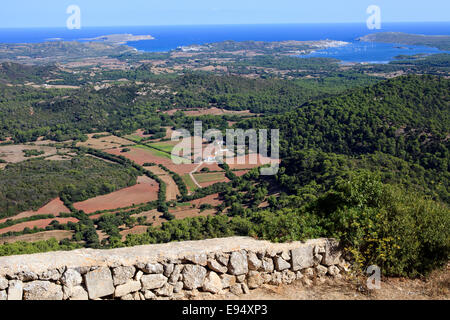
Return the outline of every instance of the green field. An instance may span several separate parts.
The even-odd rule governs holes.
[[[160,150],[164,152],[171,153],[173,149],[176,146],[172,143],[164,142],[159,142],[157,143],[147,144],[153,148]]]
[[[189,174],[185,174],[187,175],[183,175],[182,178],[187,187],[189,191],[194,191],[198,188],[194,182],[191,178]]]
[[[216,181],[221,181],[224,179],[225,175],[223,172],[221,173],[208,173],[194,174],[194,176],[198,183],[204,183]]]

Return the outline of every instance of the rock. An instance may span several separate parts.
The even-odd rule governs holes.
[[[39,281],[34,281],[26,283],[23,288],[23,300],[63,300],[63,294],[62,287],[48,281],[37,280]]]
[[[175,283],[173,291],[175,292],[173,293],[177,293],[181,292],[184,286],[183,282],[182,281],[178,281],[180,282]]]
[[[281,256],[285,261],[289,261],[291,258],[291,257],[288,251],[283,251],[281,255]]]
[[[325,252],[323,256],[322,263],[323,265],[330,266],[339,264],[342,252],[337,241],[333,240],[327,240],[325,248]]]
[[[228,269],[228,268],[220,263],[214,259],[208,261],[208,267],[212,270],[219,273],[227,273]]]
[[[183,271],[184,265],[178,264],[176,265],[175,265],[174,269],[169,279],[169,283],[172,284],[174,284],[180,280],[182,271]]]
[[[174,293],[173,298],[172,296],[172,300],[184,300],[185,296],[185,293],[184,292],[180,292],[178,293]]]
[[[94,299],[99,298],[113,294],[115,290],[113,283],[112,275],[110,269],[106,267],[102,267],[92,271],[91,271],[84,275],[85,284],[89,295],[89,299]]]
[[[282,282],[282,273],[280,272],[275,272],[272,274],[272,278],[270,282],[269,283],[273,285],[280,285]]]
[[[169,278],[172,273],[174,269],[174,266],[176,266],[172,263],[163,263],[163,267],[164,273],[163,271],[164,276],[168,277]]]
[[[230,273],[234,275],[240,275],[247,274],[248,270],[248,266],[247,255],[240,252],[233,252],[230,257],[229,264],[228,263],[229,271]]]
[[[197,265],[185,265],[182,272],[183,278],[184,288],[191,290],[201,287],[202,287],[204,281],[206,276],[206,270],[204,267]]]
[[[174,286],[170,284],[166,283],[164,286],[156,290],[155,291],[158,296],[170,297],[174,296],[173,295]]]
[[[53,270],[49,270],[44,272],[40,275],[39,274],[39,278],[40,280],[44,280],[48,281],[51,280],[56,281],[60,279],[61,275],[59,271],[60,270],[54,269]]]
[[[156,296],[152,291],[148,290],[144,292],[144,298],[147,300],[153,300],[157,297]]]
[[[140,281],[143,275],[143,272],[142,271],[138,271],[136,274],[134,279],[138,281]]]
[[[115,286],[124,284],[131,280],[135,274],[136,270],[137,269],[133,266],[122,266],[114,268],[113,268],[112,272],[113,276],[113,282]]]
[[[243,293],[246,294],[248,294],[250,291],[248,287],[245,283],[242,283],[241,285]]]
[[[38,280],[38,275],[32,272],[26,271],[22,271],[18,273],[17,278],[23,282]]]
[[[249,270],[257,270],[261,267],[262,263],[262,262],[254,252],[249,252],[248,255],[248,266]]]
[[[277,257],[273,260],[275,260],[275,266],[277,271],[282,271],[290,268],[291,266],[290,264],[281,257]]]
[[[122,300],[130,301],[135,300],[133,295],[132,294],[128,294],[126,295],[121,297],[121,301]]]
[[[297,271],[296,274],[296,279],[299,280],[303,278],[305,276],[300,272],[302,271]]]
[[[338,275],[340,271],[338,267],[336,266],[331,266],[328,268],[328,272],[327,272],[329,275],[334,277],[334,276]]]
[[[328,271],[328,268],[324,266],[320,265],[319,265],[314,269],[316,269],[317,275],[320,277],[324,276]]]
[[[324,257],[320,254],[316,254],[318,255],[314,255],[314,266],[318,266],[321,262],[323,258]]]
[[[304,277],[305,276],[309,278],[313,277],[314,275],[314,269],[312,268],[307,268],[303,270]]]
[[[142,286],[140,281],[134,280],[130,280],[124,284],[120,285],[115,288],[114,296],[117,297],[121,297],[127,294],[135,292],[140,290]]]
[[[261,273],[261,278],[263,279],[264,283],[270,283],[272,279],[272,274],[270,273]]]
[[[140,300],[146,300],[144,294],[140,292],[137,294],[139,294]]]
[[[11,280],[9,281],[8,292],[8,300],[22,300],[23,294],[23,285],[22,281],[18,280]]]
[[[0,290],[0,301],[6,301],[7,299],[7,294],[5,290]]]
[[[64,286],[71,287],[77,286],[81,284],[82,282],[82,278],[81,274],[77,271],[73,269],[69,269],[67,270],[66,270],[61,278],[61,282]]]
[[[163,287],[167,282],[169,280],[162,274],[151,274],[147,275],[143,275],[141,279],[142,287],[145,290],[155,289]]]
[[[284,270],[282,273],[282,282],[286,284],[291,284],[292,282],[296,280],[296,275],[293,271],[289,270]]]
[[[8,280],[6,278],[2,277],[0,277],[0,290],[4,290],[8,288]]]
[[[214,294],[215,294],[221,291],[223,287],[222,286],[222,282],[221,278],[215,273],[216,272],[210,271],[206,277],[202,287],[204,291],[210,292]]]
[[[239,283],[241,283],[245,281],[246,279],[246,275],[244,274],[242,275],[236,276],[236,281]]]
[[[250,289],[254,289],[260,287],[264,282],[264,280],[259,272],[255,271],[249,271],[249,273],[247,277],[247,282],[248,286]]]
[[[216,256],[216,260],[222,264],[222,265],[227,266],[228,266],[229,260],[230,255],[228,254],[223,253],[219,253],[214,256]]]
[[[151,274],[163,274],[164,270],[164,268],[162,264],[158,263],[154,264],[148,263],[143,266],[141,266],[141,270],[146,273]]]
[[[325,245],[316,245],[314,248],[314,255],[322,254],[325,253]]]
[[[230,292],[236,295],[240,295],[243,294],[243,290],[241,284],[239,283],[237,283],[233,285],[230,288]]]
[[[297,271],[306,268],[312,267],[314,264],[314,250],[313,246],[305,246],[291,250],[292,264],[292,269],[293,271]]]
[[[186,256],[184,260],[185,260],[194,264],[197,264],[201,266],[206,266],[207,264],[207,255],[204,253],[200,254],[197,254]]]
[[[89,299],[87,291],[81,286],[70,287],[70,294],[68,295],[68,299],[71,300],[87,300]],[[65,291],[67,287],[65,287],[64,289]],[[67,291],[66,294],[68,293]]]
[[[224,274],[223,274],[220,276],[222,284],[222,288],[228,288],[235,284],[236,282],[236,277],[232,275]]]
[[[268,272],[273,272],[274,270],[274,264],[272,258],[269,258],[267,257],[262,260],[262,267],[263,271]]]

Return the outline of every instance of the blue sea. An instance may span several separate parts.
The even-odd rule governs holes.
[[[239,41],[254,40],[258,41],[309,40],[323,40],[327,39],[351,42],[347,46],[316,51],[306,57],[326,57],[335,58],[345,62],[365,62],[384,63],[392,60],[396,55],[430,54],[444,52],[434,48],[392,44],[366,43],[355,42],[356,38],[375,32],[402,32],[415,34],[436,35],[450,35],[450,22],[440,23],[384,23],[381,30],[368,30],[365,23],[339,24],[291,24],[269,25],[223,25],[179,26],[105,27],[87,27],[80,30],[69,30],[65,28],[8,29],[0,29],[0,43],[31,43],[56,40],[72,41],[112,34],[130,33],[136,35],[152,35],[156,40],[130,42],[127,44],[141,51],[154,52],[169,51],[178,47],[195,44],[202,44],[230,40]]]

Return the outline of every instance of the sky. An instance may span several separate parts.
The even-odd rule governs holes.
[[[0,9],[0,28],[59,27],[65,27],[70,14],[66,14],[67,6],[76,4],[81,10],[81,27],[106,26],[142,26],[167,25],[235,24],[308,23],[339,23],[365,22],[369,16],[366,12],[367,6],[376,5],[381,8],[381,17],[383,22],[435,22],[450,21],[450,0],[336,0],[177,0],[24,0],[3,0]]]

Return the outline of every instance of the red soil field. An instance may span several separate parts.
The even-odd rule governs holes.
[[[30,221],[21,223],[8,227],[4,228],[0,230],[0,234],[3,234],[11,231],[14,232],[18,232],[22,231],[27,227],[31,229],[32,229],[36,226],[38,228],[44,228],[49,225],[52,221],[56,220],[57,221],[61,224],[66,224],[69,222],[74,222],[74,223],[78,222],[78,219],[71,217],[69,218],[61,218],[45,219],[34,221]]]
[[[195,171],[200,173],[203,168],[207,168],[211,171],[225,171],[216,163],[207,163],[205,162]]]
[[[244,175],[248,172],[250,171],[248,170],[241,170],[239,171],[233,171],[234,174],[238,177],[240,177]]]
[[[82,202],[74,203],[74,207],[78,210],[82,210],[88,214],[103,210],[110,210],[132,206],[134,204],[141,204],[157,200],[159,187],[157,182],[145,176],[138,177],[138,184],[114,192],[109,194],[92,198]]]
[[[210,204],[214,206],[220,205],[222,202],[219,198],[219,194],[217,193],[205,197],[203,198],[198,199],[188,202],[197,207],[198,207],[202,204]]]
[[[44,214],[53,214],[57,216],[61,213],[70,213],[70,211],[63,203],[59,198],[56,198],[51,201],[36,211],[28,211],[20,213],[18,215],[11,217],[5,218],[0,220],[0,223],[5,223],[8,219],[15,220],[23,218],[27,218],[32,216]]]
[[[145,163],[153,163],[165,165],[172,164],[171,159],[153,155],[150,151],[144,149],[136,148],[129,148],[132,149],[128,152],[121,152],[122,148],[114,149],[103,150],[113,155],[117,155],[117,156],[121,155],[142,166]]]
[[[255,161],[248,155],[244,155],[246,156],[240,156],[233,158],[226,158],[225,162],[228,164],[231,169],[249,169],[261,166],[266,164],[270,164],[272,162],[271,161],[275,162],[277,160],[273,160],[271,158],[267,157],[262,157],[258,155],[257,154],[256,161]],[[280,160],[277,161],[280,162]]]

